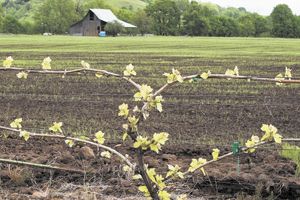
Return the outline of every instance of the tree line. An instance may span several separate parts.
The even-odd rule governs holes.
[[[248,12],[244,7],[238,8],[222,8],[217,5],[209,3],[199,3],[194,1],[184,0],[149,0],[147,6],[143,9],[134,10],[131,7],[118,9],[109,7],[104,0],[92,0],[88,1],[78,0],[45,0],[36,5],[31,5],[29,0],[25,0],[11,1],[7,0],[0,6],[0,32],[7,33],[18,33],[33,34],[47,32],[58,34],[66,34],[70,26],[84,17],[90,8],[110,8],[121,19],[134,24],[139,28],[123,30],[123,32],[129,34],[137,34],[174,35],[203,36],[218,36],[229,37],[233,36],[250,37],[279,37],[300,38],[300,16],[296,16],[286,4],[278,4],[273,10],[270,16],[263,16],[256,13]],[[18,14],[21,11],[25,13],[32,13],[28,20],[22,20]]]

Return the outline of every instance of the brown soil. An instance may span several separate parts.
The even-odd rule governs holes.
[[[147,123],[141,124],[142,131],[150,134],[161,131],[170,132],[171,140],[163,150],[162,155],[146,155],[146,161],[150,166],[161,168],[161,173],[165,173],[167,166],[162,166],[163,161],[167,161],[172,164],[178,164],[186,170],[192,158],[204,157],[209,159],[212,148],[217,147],[225,153],[230,151],[230,144],[234,141],[248,138],[253,134],[261,134],[259,129],[262,123],[270,123],[276,125],[284,137],[299,137],[300,125],[299,89],[287,86],[282,88],[276,87],[272,84],[266,84],[264,89],[255,83],[235,82],[224,81],[216,82],[205,82],[191,86],[186,84],[167,91],[163,94],[166,99],[163,114],[154,113]],[[15,74],[7,74],[0,77],[1,83],[10,83],[1,85],[0,102],[0,124],[7,126],[15,118],[22,117],[24,121],[23,125],[26,130],[40,132],[44,131],[55,121],[64,121],[64,130],[68,133],[76,132],[90,136],[100,129],[107,133],[109,145],[113,147],[120,142],[122,121],[117,116],[118,105],[124,102],[132,102],[132,95],[134,91],[128,84],[122,84],[117,80],[98,80],[88,77],[68,77],[64,78],[49,76],[30,76],[26,83],[15,79]],[[96,158],[84,159],[80,144],[71,149],[59,140],[32,140],[26,143],[17,137],[6,136],[5,132],[0,131],[0,157],[34,162],[44,164],[51,164],[94,172],[86,175],[79,174],[12,166],[0,164],[0,199],[119,199],[123,198],[132,199],[137,199],[138,192],[136,188],[139,184],[128,181],[122,172],[120,163],[117,159],[107,160],[99,157],[96,149],[94,149]],[[240,174],[236,172],[237,158],[227,159],[206,169],[209,175],[205,177],[199,173],[182,181],[176,181],[172,188],[174,193],[187,193],[199,200],[201,196],[206,199],[247,198],[253,197],[276,199],[295,199],[300,198],[300,185],[299,178],[295,178],[296,164],[279,156],[279,151],[277,147],[269,147],[251,155],[241,155]],[[122,146],[116,148],[124,153],[133,154],[134,150]],[[163,82],[156,77],[147,81],[152,85]]]

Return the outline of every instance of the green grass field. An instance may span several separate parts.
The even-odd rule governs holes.
[[[40,68],[42,60],[49,55],[53,59],[52,67],[58,69],[80,68],[80,61],[84,60],[90,63],[92,67],[99,68],[121,73],[126,65],[130,63],[135,64],[138,75],[135,79],[141,83],[146,83],[156,88],[164,84],[166,80],[161,74],[171,71],[173,67],[180,70],[185,75],[210,70],[214,73],[225,73],[226,69],[238,66],[242,75],[253,75],[269,77],[274,77],[279,73],[283,72],[286,66],[292,68],[294,77],[300,77],[300,40],[294,39],[250,38],[168,37],[121,37],[111,38],[56,36],[49,37],[39,36],[14,36],[0,35],[0,57],[4,59],[10,55],[14,57],[16,66],[30,68]],[[174,141],[198,141],[202,143],[227,143],[238,139],[243,140],[259,130],[262,123],[271,123],[279,127],[285,134],[293,136],[300,134],[299,93],[299,86],[293,85],[279,87],[274,84],[267,83],[263,84],[254,82],[219,80],[209,80],[193,84],[185,83],[165,92],[165,112],[160,116],[155,114],[159,121],[152,119],[145,126],[145,131],[152,132],[160,128],[173,134]],[[0,91],[3,99],[0,108],[4,113],[1,120],[7,123],[15,117],[20,116],[28,120],[28,126],[33,128],[40,127],[47,127],[51,121],[64,121],[70,131],[82,131],[88,134],[97,127],[101,127],[108,132],[118,133],[121,129],[121,121],[115,116],[119,104],[132,101],[132,95],[135,90],[115,79],[97,79],[93,77],[68,76],[64,79],[53,76],[30,76],[26,82],[17,80],[14,74],[1,72],[0,77],[1,82]],[[105,121],[102,116],[108,116]],[[25,113],[21,110],[27,108]],[[224,134],[229,136],[219,137]]]

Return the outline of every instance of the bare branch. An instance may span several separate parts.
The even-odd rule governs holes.
[[[219,156],[217,160],[213,160],[213,159],[201,165],[196,169],[194,170],[197,170],[209,165],[210,165],[226,158],[234,155],[234,153],[232,152],[225,154],[221,156]],[[241,148],[241,152],[244,152],[250,149],[252,149],[261,146],[269,144],[275,144],[275,142],[261,142],[251,147],[243,147]],[[282,141],[289,142],[293,141],[298,142],[300,142],[300,138],[285,138],[287,139],[282,139]],[[193,172],[187,171],[183,173],[184,176]],[[173,178],[171,177],[167,177],[169,178],[165,178],[164,181],[167,181]]]
[[[71,140],[84,143],[87,144],[98,147],[99,148],[107,150],[116,155],[120,158],[129,166],[134,169],[135,165],[130,162],[128,158],[127,158],[123,155],[114,149],[110,148],[110,147],[93,142],[90,141],[77,138],[70,137],[62,135],[45,134],[33,133],[29,132],[29,135],[32,137],[52,138],[54,138],[64,140]],[[11,128],[3,126],[0,126],[0,129],[14,132],[19,133],[22,131],[20,130]]]
[[[137,83],[131,79],[127,77],[122,76],[122,75],[111,72],[105,70],[89,68],[83,68],[68,70],[37,70],[33,69],[15,68],[0,68],[0,71],[19,71],[17,72],[23,71],[28,73],[43,74],[62,75],[73,74],[77,74],[81,72],[89,73],[87,72],[94,73],[99,73],[104,75],[111,76],[124,79],[125,80],[132,84],[132,85],[138,89],[140,89],[141,86]]]
[[[12,164],[17,165],[28,166],[38,168],[48,169],[61,171],[65,171],[70,172],[83,174],[87,173],[86,171],[75,169],[68,168],[56,166],[50,165],[40,164],[28,162],[23,161],[19,161],[15,160],[7,159],[0,158],[0,163]]]

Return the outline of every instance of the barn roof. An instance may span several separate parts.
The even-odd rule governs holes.
[[[108,23],[112,23],[116,21],[122,25],[123,27],[130,28],[135,28],[137,27],[133,25],[119,19],[113,14],[111,10],[107,9],[90,9],[90,11],[94,13],[97,17],[99,19],[103,21]]]

